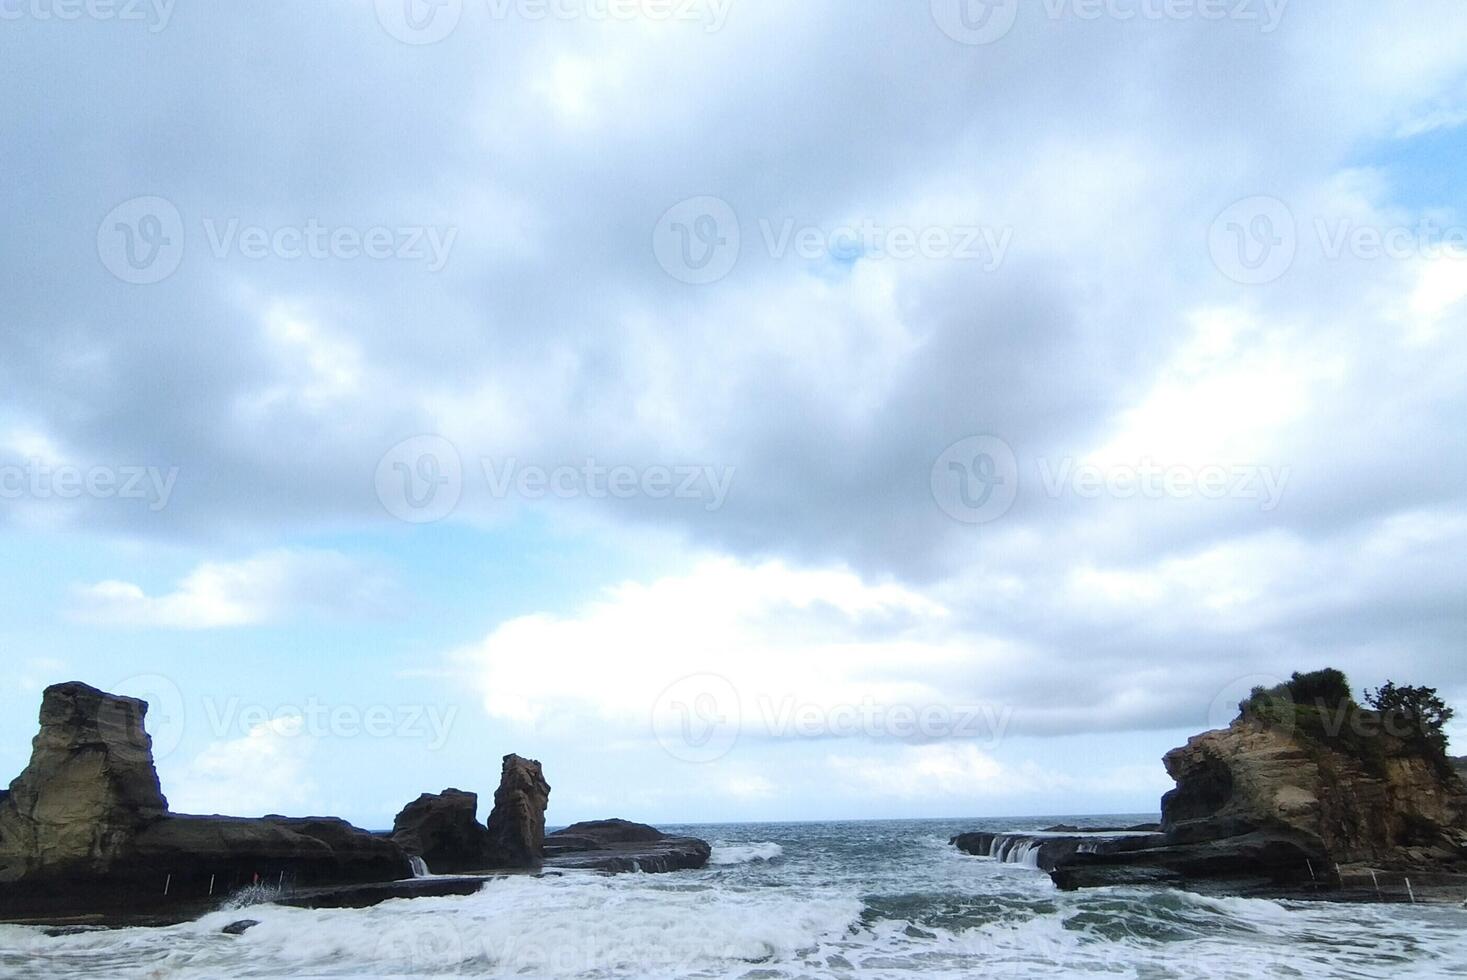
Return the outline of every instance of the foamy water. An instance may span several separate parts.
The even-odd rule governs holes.
[[[164,929],[133,929],[51,938],[34,928],[0,926],[0,976],[48,978],[385,977],[697,977],[757,980],[804,977],[1265,977],[1274,976],[1431,977],[1467,974],[1467,910],[1435,906],[1355,905],[1207,898],[1170,890],[1112,889],[1062,894],[1034,870],[959,854],[945,842],[952,833],[969,829],[1025,829],[1011,821],[936,821],[675,828],[702,835],[715,845],[711,866],[697,873],[607,876],[588,873],[506,878],[472,896],[392,902],[367,910],[306,910],[264,905],[213,913],[195,922]],[[247,915],[262,923],[238,938],[220,933],[222,926]]]

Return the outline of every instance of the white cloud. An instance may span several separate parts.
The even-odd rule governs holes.
[[[262,315],[262,332],[278,367],[277,377],[268,387],[240,400],[240,413],[251,422],[258,422],[274,411],[293,406],[311,414],[317,414],[345,401],[361,392],[365,370],[361,349],[349,339],[329,330],[308,312],[275,303]]]
[[[651,539],[732,556],[562,613],[567,596],[536,578],[527,607],[467,654],[491,714],[546,730],[645,737],[658,692],[690,673],[724,675],[758,724],[760,696],[824,708],[869,696],[902,703],[993,701],[1014,708],[1014,728],[1047,733],[1200,721],[1219,686],[1245,673],[1324,664],[1465,690],[1459,514],[1467,507],[1467,351],[1461,262],[1322,256],[1316,221],[1389,231],[1454,205],[1438,141],[1462,117],[1467,5],[1423,0],[1411,18],[1380,3],[1292,4],[1273,35],[1235,24],[1026,18],[1004,42],[979,49],[950,42],[923,4],[739,4],[722,31],[546,23],[493,31],[473,17],[425,60],[341,5],[292,4],[272,37],[280,63],[370,66],[368,71],[323,70],[309,92],[261,64],[215,70],[203,41],[257,31],[247,11],[217,4],[154,38],[141,71],[123,45],[80,50],[57,33],[5,49],[19,70],[51,71],[57,100],[91,100],[104,127],[58,133],[50,116],[18,102],[5,119],[45,209],[18,209],[1,246],[11,312],[0,345],[0,453],[181,467],[179,491],[159,514],[77,500],[87,524],[143,538],[261,531],[260,540],[383,526],[371,475],[384,450],[414,433],[441,432],[458,446],[472,481],[476,459],[736,466],[726,507],[680,509],[648,499],[523,502],[527,541],[604,520],[641,562]],[[431,279],[418,263],[215,260],[193,235],[185,264],[160,288],[119,290],[75,244],[101,207],[145,191],[170,198],[195,228],[203,215],[259,222],[462,226],[453,264]],[[145,569],[87,587],[77,613],[97,623],[197,628],[278,622],[304,611],[374,608],[348,569],[306,575],[256,559],[206,564],[172,587]],[[1036,455],[1120,464],[1253,462],[1292,471],[1282,506],[1266,513],[1249,500],[1051,500],[1031,489]],[[849,269],[769,253],[760,222],[830,229],[867,218],[888,226],[976,224],[1013,231],[1007,262],[991,274],[966,261],[858,261]],[[984,431],[1011,441],[1031,480],[1005,519],[978,529],[951,521],[932,501],[928,468],[949,444]],[[743,252],[726,280],[696,289],[664,275],[649,240],[659,216],[681,199],[720,195],[741,219]],[[1282,198],[1297,219],[1298,259],[1275,283],[1243,288],[1212,265],[1208,225],[1233,202],[1259,194]],[[156,94],[187,89],[183,143],[140,143]],[[472,483],[452,521],[511,511]],[[0,520],[52,521],[55,507],[7,501]],[[72,65],[136,83],[99,94]],[[414,568],[442,540],[426,533],[410,545]]]
[[[204,562],[183,578],[172,592],[149,596],[141,586],[127,581],[109,580],[77,588],[74,616],[83,621],[106,626],[177,629],[205,629],[252,626],[277,622],[301,613],[356,614],[381,614],[388,606],[392,587],[383,573],[360,561],[334,551],[283,549],[232,562]]]
[[[973,745],[952,743],[892,748],[879,752],[830,754],[825,761],[834,786],[848,793],[888,800],[958,801],[980,801],[1004,798],[1028,798],[1075,793],[1097,796],[1129,794],[1141,799],[1173,787],[1161,765],[1106,767],[1084,771],[1048,769],[1033,761],[1005,762]]]
[[[490,716],[551,729],[571,725],[588,714],[647,734],[655,713],[671,715],[676,706],[659,702],[659,695],[674,683],[693,675],[712,675],[735,691],[747,724],[753,724],[765,701],[832,706],[874,698],[890,703],[930,703],[943,697],[923,676],[925,669],[975,656],[973,650],[948,646],[942,624],[949,618],[946,608],[917,592],[892,584],[871,585],[845,570],[797,570],[777,562],[754,566],[726,559],[703,561],[686,574],[666,577],[647,584],[623,583],[566,618],[535,614],[504,622],[479,645],[456,654],[474,673]]]
[[[309,805],[318,790],[309,773],[315,742],[305,732],[302,718],[286,716],[256,724],[241,738],[214,742],[200,753],[165,789],[172,810],[185,813],[219,813],[237,816],[259,816],[268,813],[285,813]]]
[[[906,798],[941,796],[981,796],[1023,794],[1033,790],[990,755],[971,745],[937,744],[904,748],[893,758],[871,756],[831,755],[826,761],[837,777],[844,777],[862,790],[889,797]]]

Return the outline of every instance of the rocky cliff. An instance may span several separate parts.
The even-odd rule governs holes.
[[[1301,853],[1330,865],[1364,863],[1383,868],[1440,868],[1467,861],[1467,788],[1453,770],[1387,730],[1382,717],[1348,703],[1322,709],[1300,706],[1291,719],[1272,713],[1245,712],[1226,729],[1200,734],[1166,755],[1163,764],[1178,786],[1163,798],[1163,831],[1171,843],[1194,843],[1259,832],[1292,841]]]
[[[30,763],[0,802],[0,915],[140,913],[218,901],[238,887],[249,885],[323,885],[400,878],[412,874],[406,855],[398,845],[333,818],[239,818],[171,814],[160,788],[145,727],[147,704],[74,682],[52,686],[45,691]]]
[[[1230,890],[1340,890],[1367,881],[1373,891],[1382,879],[1402,884],[1407,876],[1453,888],[1467,888],[1467,878],[1458,883],[1450,876],[1467,873],[1467,787],[1453,764],[1401,722],[1357,705],[1345,690],[1329,700],[1295,703],[1286,691],[1256,692],[1227,728],[1197,735],[1162,760],[1177,786],[1163,797],[1160,832],[1118,835],[962,834],[952,842],[966,852],[998,857],[1014,854],[1051,874],[1062,887],[1148,882],[1228,882]],[[1296,682],[1308,683],[1318,675],[1296,675]],[[1416,895],[1408,884],[1400,890],[1402,897]]]
[[[12,784],[0,808],[0,883],[12,884],[38,873],[81,876],[104,873],[127,851],[137,834],[168,811],[153,764],[150,739],[145,730],[146,703],[137,699],[112,696],[77,682],[47,688],[40,712],[40,729],[33,741],[30,765]]]

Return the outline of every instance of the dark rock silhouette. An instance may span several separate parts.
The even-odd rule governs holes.
[[[489,831],[477,820],[478,794],[450,788],[439,794],[424,794],[404,808],[394,820],[392,839],[409,854],[422,858],[430,872],[438,874],[486,870],[492,866],[489,844]]]
[[[494,796],[494,806],[487,822],[489,868],[531,868],[539,866],[542,860],[545,834],[545,813],[551,788],[544,778],[539,762],[511,754],[503,757],[501,782]]]
[[[574,824],[554,833],[551,837],[558,845],[564,846],[571,841],[578,839],[596,845],[651,842],[665,840],[667,835],[652,826],[616,818],[606,820],[586,821]]]
[[[241,817],[174,814],[161,791],[145,726],[147,703],[72,682],[45,689],[30,765],[0,796],[0,920],[141,924],[177,922],[210,910],[232,893],[251,888],[254,899],[315,907],[363,907],[391,898],[470,894],[497,876],[487,873],[415,880],[410,856],[422,857],[435,874],[524,871],[540,868],[545,852],[545,814],[550,791],[539,762],[507,754],[487,827],[476,823],[477,795],[452,789],[419,797],[398,815],[392,835],[372,834],[335,817]],[[710,851],[705,841],[665,837],[653,828],[618,820],[582,824],[555,844],[556,865],[614,871],[657,871],[702,866]]]
[[[619,819],[579,822],[545,837],[546,864],[553,867],[597,870],[609,872],[639,871],[649,873],[703,868],[712,852],[707,842],[694,838],[670,836],[650,826]]]
[[[158,780],[145,727],[146,703],[73,682],[51,686],[44,693],[31,761],[0,804],[0,915],[143,913],[213,903],[243,886],[323,885],[391,879],[412,875],[407,856],[397,844],[333,818],[187,816],[169,813]]]

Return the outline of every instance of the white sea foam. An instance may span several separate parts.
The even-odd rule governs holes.
[[[783,856],[784,850],[781,845],[771,842],[737,843],[714,843],[708,865],[723,866],[755,862],[767,862]]]
[[[1011,864],[965,860],[921,829],[819,824],[806,830],[779,829],[783,848],[770,842],[726,839],[714,849],[720,864],[702,872],[609,877],[588,872],[491,880],[477,895],[393,901],[365,910],[307,910],[265,904],[212,913],[196,921],[164,929],[125,929],[51,938],[30,927],[0,926],[0,976],[60,980],[101,977],[195,980],[220,977],[402,977],[443,976],[607,978],[811,978],[922,976],[1253,978],[1286,975],[1422,978],[1467,973],[1467,911],[1449,907],[1329,904],[1204,897],[1160,889],[1112,888],[1060,893],[1045,875]],[[239,936],[224,935],[222,927],[245,916],[261,923]]]

